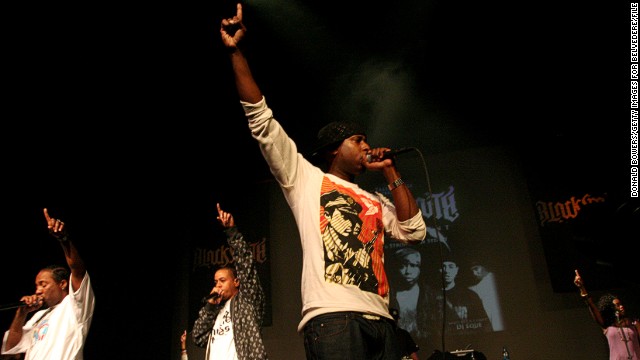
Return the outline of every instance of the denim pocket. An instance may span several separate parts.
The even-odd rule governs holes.
[[[347,331],[349,323],[352,320],[348,314],[344,313],[336,313],[332,314],[321,315],[309,321],[305,328],[305,342],[307,337],[311,341],[316,341],[320,340],[325,341],[329,338],[334,336],[343,334]]]

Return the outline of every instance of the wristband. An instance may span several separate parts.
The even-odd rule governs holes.
[[[402,179],[403,178],[398,178],[390,184],[388,184],[388,187],[390,191],[392,191],[405,183],[404,182]]]

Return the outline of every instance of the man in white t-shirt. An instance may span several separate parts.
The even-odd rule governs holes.
[[[331,122],[319,131],[313,153],[306,158],[298,150],[297,146],[274,116],[252,75],[247,60],[238,45],[246,33],[241,4],[237,4],[236,13],[233,17],[222,20],[220,30],[221,38],[231,62],[240,102],[248,121],[249,128],[283,193],[296,221],[303,250],[302,299],[302,318],[297,330],[303,334],[307,359],[398,359],[393,318],[389,313],[389,287],[384,266],[384,244],[386,234],[403,243],[419,243],[426,237],[426,225],[413,195],[402,179],[388,147],[370,148],[364,130],[354,123]],[[366,171],[380,172],[394,201],[378,192],[372,193],[355,184],[355,178]],[[309,113],[313,112],[313,96],[308,96]],[[301,114],[303,122],[308,114]]]
[[[18,307],[13,321],[4,335],[2,345],[2,354],[25,354],[24,360],[43,360],[47,359],[66,360],[82,360],[84,346],[90,327],[94,311],[95,299],[89,276],[86,270],[85,265],[76,248],[69,238],[64,222],[58,219],[51,218],[45,207],[44,214],[50,234],[58,240],[63,249],[71,275],[66,267],[54,265],[42,269],[37,275],[35,281],[36,289],[35,294],[21,297],[22,306]],[[33,316],[27,321],[28,315],[34,312]]]

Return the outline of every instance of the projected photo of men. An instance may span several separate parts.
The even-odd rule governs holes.
[[[422,255],[416,246],[405,245],[393,250],[389,258],[390,268],[389,274],[391,286],[390,307],[397,309],[399,314],[398,327],[407,331],[417,340],[428,337],[430,326],[434,326],[433,322],[434,294],[432,289],[423,279],[423,272]]]
[[[460,272],[460,268],[459,261],[450,255],[444,259],[441,269],[444,285],[445,294],[439,293],[435,296],[440,308],[445,310],[446,318],[446,322],[450,332],[468,333],[473,332],[485,332],[492,331],[490,322],[481,300],[477,293],[465,286],[457,284],[457,279]]]

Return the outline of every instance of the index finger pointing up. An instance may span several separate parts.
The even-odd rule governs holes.
[[[48,223],[51,219],[51,217],[49,216],[47,208],[44,208],[43,210],[45,218],[47,221]]]
[[[238,20],[238,21],[242,21],[242,7],[241,3],[237,3],[237,11],[236,16]]]

